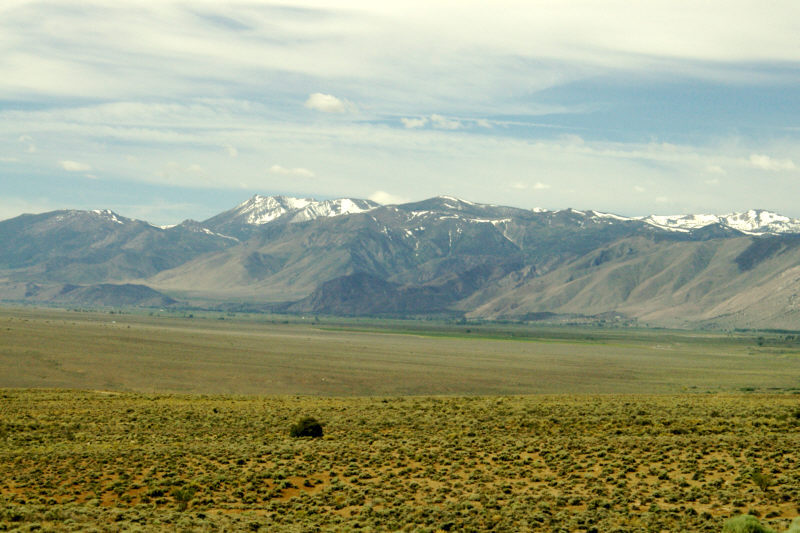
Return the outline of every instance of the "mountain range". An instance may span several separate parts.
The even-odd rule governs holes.
[[[683,327],[800,329],[800,221],[759,209],[725,215],[697,215],[626,217],[594,211],[527,209],[475,203],[445,196],[393,206],[357,199],[318,200],[256,195],[235,207],[206,220],[161,227],[104,210],[90,211],[64,210],[0,220],[0,300],[55,305],[172,306],[266,310],[307,314],[462,317],[468,319],[612,323]]]

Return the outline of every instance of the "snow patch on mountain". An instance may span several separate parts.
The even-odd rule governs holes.
[[[800,220],[794,219],[764,210],[750,210],[745,213],[734,213],[721,217],[726,225],[743,232],[750,232],[761,233],[765,232],[778,233],[795,233],[800,232]]]
[[[367,200],[356,200],[345,198],[332,200],[312,201],[301,209],[291,217],[291,222],[300,222],[323,217],[330,217],[348,214],[355,214],[370,211],[379,205]]]
[[[701,214],[689,215],[652,215],[645,217],[638,217],[637,219],[663,229],[686,232],[715,224],[719,224],[744,233],[754,235],[771,234],[800,233],[800,220],[791,218],[764,210],[750,210],[742,213],[732,213],[724,215]]]
[[[124,224],[125,222],[121,220],[119,215],[108,209],[102,210],[92,210],[91,213],[105,219],[118,224]]]
[[[357,200],[345,198],[339,199],[318,201],[311,198],[298,198],[283,196],[268,196],[256,195],[232,209],[230,216],[250,225],[262,225],[285,216],[290,215],[290,222],[301,222],[323,217],[328,217],[365,212],[376,208],[379,204],[366,200]]]

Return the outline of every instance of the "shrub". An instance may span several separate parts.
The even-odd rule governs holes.
[[[188,487],[178,488],[174,489],[171,494],[175,500],[178,504],[179,510],[183,511],[187,509],[189,503],[192,499],[196,491],[195,487],[187,486]]]
[[[770,486],[775,482],[771,475],[763,473],[758,470],[754,470],[751,474],[751,479],[754,483],[757,486],[763,491],[768,490]]]
[[[723,533],[775,533],[774,531],[762,525],[757,518],[751,515],[741,515],[727,520],[723,527]]]
[[[323,431],[322,426],[314,417],[304,417],[295,424],[290,427],[290,435],[293,437],[323,437]]]
[[[798,517],[794,519],[790,525],[790,528],[785,532],[788,533],[800,533],[800,517]]]

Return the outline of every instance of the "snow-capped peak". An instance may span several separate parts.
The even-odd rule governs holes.
[[[365,200],[344,198],[332,200],[314,201],[301,209],[291,217],[291,222],[299,222],[324,217],[329,217],[347,214],[354,214],[369,211],[378,207],[378,204]]]
[[[720,217],[726,225],[743,232],[763,232],[766,230],[770,232],[782,233],[787,231],[794,232],[800,231],[800,221],[791,219],[785,216],[763,210],[749,210],[744,213],[733,213]]]
[[[234,216],[242,218],[244,223],[255,225],[264,224],[282,216],[290,211],[296,211],[305,207],[315,201],[312,199],[304,199],[282,196],[270,196],[254,195],[253,197],[238,205],[233,211]]]
[[[299,198],[284,196],[268,196],[256,195],[234,208],[232,215],[251,225],[262,225],[284,216],[290,216],[290,222],[298,222],[312,220],[321,217],[327,217],[364,212],[379,207],[376,203],[366,200],[344,198],[332,200],[324,200],[320,201],[310,198]]]
[[[765,234],[796,233],[800,232],[800,220],[794,219],[764,210],[749,210],[742,213],[731,213],[724,215],[703,214],[685,215],[652,215],[645,217],[637,217],[637,219],[657,227],[674,231],[688,231],[714,224],[719,224],[747,234]]]
[[[120,224],[126,223],[122,220],[121,220],[119,215],[108,209],[101,210],[93,210],[89,212],[100,217],[111,221]]]

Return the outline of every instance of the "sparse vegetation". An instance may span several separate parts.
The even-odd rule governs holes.
[[[759,349],[754,334],[730,335],[660,331],[541,331],[505,326],[470,325],[469,335],[457,325],[341,324],[332,329],[232,317],[221,322],[196,315],[193,320],[120,315],[73,314],[32,310],[14,314],[0,310],[0,382],[20,386],[78,386],[89,391],[0,389],[0,530],[97,530],[428,531],[683,531],[720,533],[729,519],[747,513],[765,528],[785,532],[800,511],[798,381],[800,360],[791,347],[767,343]],[[324,428],[323,438],[293,438],[291,427],[311,414]],[[200,394],[157,394],[153,390],[194,391]],[[567,392],[571,394],[523,395],[519,392]]]
[[[784,533],[799,513],[800,433],[793,415],[798,399],[790,394],[617,395],[330,398],[299,397],[163,395],[98,392],[0,390],[0,417],[5,436],[0,439],[0,529],[78,531],[93,529],[319,531],[469,531],[683,531],[719,533],[730,518],[749,513],[765,528]],[[310,413],[325,423],[325,438],[292,438],[286,428]],[[755,470],[769,474],[774,479],[769,491],[760,490],[749,476]]]

